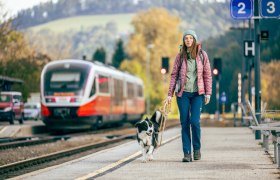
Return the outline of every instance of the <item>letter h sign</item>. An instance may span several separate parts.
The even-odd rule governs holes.
[[[255,55],[255,46],[254,41],[244,41],[244,56],[247,57],[254,57]]]

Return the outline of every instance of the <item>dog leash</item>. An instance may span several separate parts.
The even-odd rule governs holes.
[[[160,147],[162,143],[162,138],[163,140],[162,136],[165,129],[167,118],[171,108],[171,103],[166,99],[164,102],[164,103],[163,107],[160,107],[159,110],[162,114],[163,116],[161,118],[159,132],[161,132],[160,139],[159,143],[158,144],[157,138],[155,138],[157,146],[156,147],[156,148]]]

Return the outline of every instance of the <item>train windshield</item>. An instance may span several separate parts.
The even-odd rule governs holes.
[[[50,68],[46,73],[44,80],[44,95],[49,96],[57,96],[55,95],[62,96],[82,96],[84,92],[86,80],[87,80],[89,71],[89,67],[84,67],[80,66],[82,67],[76,67],[68,68],[66,69],[62,67]]]

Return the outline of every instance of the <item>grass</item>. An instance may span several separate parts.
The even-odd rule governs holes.
[[[98,15],[78,16],[66,18],[65,18],[53,21],[40,25],[29,28],[29,29],[34,31],[36,32],[44,29],[48,29],[54,32],[59,33],[66,32],[64,31],[71,30],[79,30],[94,26],[104,26],[109,22],[114,22],[116,23],[118,28],[118,32],[122,32],[124,33],[133,31],[133,28],[131,24],[130,24],[132,19],[134,15],[133,13],[129,14],[122,14],[102,15]]]

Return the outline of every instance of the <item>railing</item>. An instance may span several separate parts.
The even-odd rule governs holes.
[[[270,135],[273,135],[272,142],[274,146],[274,163],[277,163],[279,169],[280,167],[280,122],[271,122],[259,123],[255,115],[256,115],[249,101],[247,103],[248,108],[252,118],[255,125],[249,127],[253,130],[260,130],[263,136],[263,143],[262,145],[266,153],[269,153],[269,139]],[[261,114],[263,118],[265,114],[265,113],[272,112],[269,110],[263,110]]]

